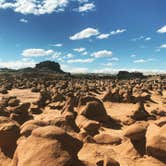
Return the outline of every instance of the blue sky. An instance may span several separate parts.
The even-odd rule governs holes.
[[[166,0],[0,0],[0,68],[3,67],[13,68],[32,67],[37,63],[44,60],[53,60],[60,63],[63,70],[71,72],[99,72],[110,73],[125,69],[126,70],[132,71],[136,70],[146,72],[166,72]]]

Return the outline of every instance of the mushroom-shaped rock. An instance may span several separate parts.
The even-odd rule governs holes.
[[[77,126],[81,129],[84,129],[85,130],[87,134],[92,135],[93,135],[97,134],[100,127],[100,123],[96,121],[87,119],[85,116],[79,115],[78,117],[77,115],[76,122]]]
[[[44,127],[40,127],[34,130],[33,129],[32,135],[28,137],[25,141],[21,142],[17,147],[13,160],[12,166],[27,166],[31,165],[38,166],[44,165],[51,166],[56,166],[77,165],[81,165],[79,159],[78,161],[77,154],[79,150],[80,150],[82,146],[82,142],[66,133],[64,130],[58,127],[52,126],[48,126]]]
[[[23,103],[21,104],[18,106],[13,108],[15,109],[12,109],[10,116],[10,118],[16,121],[20,124],[22,124],[26,121],[32,119],[32,116],[29,115],[28,110],[30,107],[30,103]]]
[[[43,121],[37,120],[30,120],[26,122],[20,127],[20,135],[23,136],[27,137],[31,135],[31,132],[35,129],[39,127],[46,126],[48,125],[48,123]]]
[[[99,160],[96,164],[98,166],[120,166],[119,162],[112,158],[107,156],[108,155],[105,155],[103,160]]]
[[[147,154],[160,159],[164,159],[165,161],[166,157],[166,125],[165,125],[161,127],[156,126],[155,124],[151,124],[147,129],[146,136],[146,146]]]
[[[131,111],[133,112],[132,113],[131,118],[135,120],[146,120],[149,115],[147,111],[145,110],[144,105],[143,103],[138,103],[135,105],[135,109]]]
[[[166,118],[164,117],[160,118],[160,119],[155,121],[155,124],[160,127],[164,126],[165,124],[166,126]]]
[[[0,93],[3,94],[7,94],[8,92],[7,88],[3,87],[0,88]]]
[[[78,102],[78,107],[85,105],[89,102],[96,101],[96,102],[100,102],[100,100],[94,97],[90,96],[83,96],[85,97],[81,97]]]
[[[120,144],[121,142],[121,138],[118,136],[117,136],[110,134],[105,133],[101,133],[94,136],[94,141],[99,144]]]
[[[95,102],[97,101],[91,101],[93,102],[88,102],[86,106],[82,109],[81,114],[82,115],[83,115],[87,118],[92,120],[96,120],[97,121],[102,122],[106,121],[108,117],[106,111],[102,102],[101,101]]]
[[[131,139],[131,140],[135,140],[137,141],[145,138],[145,134],[147,129],[147,124],[136,123],[136,124],[131,125],[125,129],[124,133],[124,137],[125,136]]]
[[[42,113],[42,110],[37,106],[39,105],[32,105],[30,108],[29,112],[33,114],[38,114]]]
[[[8,156],[12,156],[13,153],[16,147],[16,142],[19,136],[19,124],[17,122],[13,121],[10,119],[6,117],[0,117],[0,146],[3,152]]]
[[[112,94],[111,90],[109,90],[106,92],[105,93],[103,96],[102,100],[105,101],[111,101],[112,95]]]
[[[19,105],[20,101],[20,100],[16,98],[13,98],[8,101],[8,106],[14,107]]]
[[[94,135],[97,134],[100,127],[100,123],[92,120],[89,120],[86,122],[85,123],[83,126],[84,130],[88,131],[86,132],[89,133],[90,135]]]

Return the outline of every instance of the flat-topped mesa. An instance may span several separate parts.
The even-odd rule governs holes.
[[[133,72],[123,71],[119,71],[118,75],[117,73],[117,78],[120,79],[133,79],[140,78],[140,79],[144,78],[144,77],[143,73],[137,72]]]
[[[41,62],[37,64],[36,63],[35,69],[41,70],[44,71],[53,71],[57,73],[65,73],[60,67],[59,63],[57,63],[53,61],[45,61]]]

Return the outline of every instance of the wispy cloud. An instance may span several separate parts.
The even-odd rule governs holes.
[[[58,43],[56,44],[51,44],[51,46],[60,47],[64,46],[63,45],[62,43]]]
[[[146,36],[145,41],[150,41],[151,39],[151,37],[147,37]]]
[[[91,28],[87,28],[77,33],[70,37],[70,40],[79,40],[89,38],[93,36],[95,36],[99,34],[99,31],[97,29]]]
[[[120,34],[126,32],[126,29],[118,29],[109,33],[112,35],[115,35]]]
[[[72,58],[76,55],[69,53],[68,53],[65,57],[70,58]]]
[[[60,58],[59,57],[63,54],[61,52],[57,52],[53,51],[51,58],[54,59]]]
[[[166,48],[166,44],[163,44],[159,47],[162,48]]]
[[[135,58],[136,56],[136,54],[131,54],[130,56],[131,58]]]
[[[22,55],[25,57],[39,57],[46,56],[54,54],[54,51],[52,50],[47,50],[35,48],[31,48],[29,49],[23,50]]]
[[[93,58],[90,58],[86,59],[72,59],[67,61],[67,63],[90,63],[94,61],[94,59]]]
[[[89,0],[78,0],[79,3],[85,3],[89,2]]]
[[[158,33],[166,33],[166,25],[157,30]]]
[[[77,9],[75,10],[81,13],[84,12],[94,11],[95,10],[95,6],[94,3],[86,3],[84,4],[78,7],[80,8]]]
[[[139,37],[131,39],[131,41],[135,41],[134,42],[142,40],[147,41],[149,41],[153,38],[144,36],[139,36]]]
[[[79,52],[83,52],[87,49],[83,48],[76,48],[72,50],[75,50],[73,51]]]
[[[121,34],[127,31],[126,29],[118,29],[114,31],[112,31],[109,33],[103,33],[97,36],[96,38],[99,39],[106,39],[110,37],[111,36]]]
[[[19,21],[23,23],[28,23],[28,20],[27,19],[21,18]]]
[[[95,52],[90,55],[96,58],[110,57],[112,56],[112,51],[105,50],[102,50]]]
[[[110,63],[103,64],[104,66],[111,67],[113,66],[113,64],[109,62]]]
[[[100,34],[100,35],[96,37],[99,39],[105,39],[109,38],[110,34]]]
[[[83,55],[87,55],[89,53],[86,51],[81,54]]]
[[[144,63],[149,62],[154,60],[152,59],[139,59],[137,60],[132,61],[135,63]]]
[[[112,61],[119,61],[119,58],[115,57],[113,57],[108,60]]]

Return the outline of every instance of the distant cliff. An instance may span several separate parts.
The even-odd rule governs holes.
[[[144,77],[143,73],[139,72],[133,72],[123,71],[119,71],[118,75],[117,73],[117,78],[120,79],[126,79],[139,78],[144,78]]]
[[[57,63],[53,61],[44,61],[42,62],[41,62],[37,64],[36,65],[34,69],[42,71],[49,71],[47,72],[52,71],[58,73],[65,73],[60,67],[59,63]]]
[[[68,74],[70,73],[65,73],[61,68],[59,64],[59,63],[52,61],[44,61],[42,62],[41,62],[37,64],[36,65],[34,68],[28,67],[29,68],[24,68],[16,70],[12,69],[4,68],[0,68],[0,72],[3,73],[12,73],[10,72],[14,73],[12,72],[17,73],[38,73],[42,74],[44,71],[44,73],[63,74]]]

